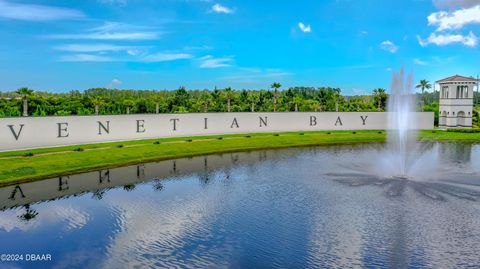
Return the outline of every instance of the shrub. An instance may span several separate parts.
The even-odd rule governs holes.
[[[451,132],[466,133],[480,133],[480,128],[465,129],[463,128],[449,128],[448,127],[447,132]]]
[[[31,157],[35,155],[31,152],[28,152],[23,155],[25,157]]]

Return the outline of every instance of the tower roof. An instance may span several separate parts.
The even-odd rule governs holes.
[[[454,75],[454,76],[449,77],[436,81],[438,83],[456,82],[460,81],[465,82],[465,81],[472,82],[477,82],[477,79],[476,79],[472,77],[467,77],[458,75]]]

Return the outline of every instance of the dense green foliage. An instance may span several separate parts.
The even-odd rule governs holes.
[[[64,93],[33,92],[27,88],[22,88],[15,92],[0,92],[0,117],[9,117],[22,116],[24,107],[28,110],[27,114],[31,116],[70,115],[92,115],[96,114],[107,115],[145,113],[173,113],[196,112],[248,112],[252,111],[265,112],[277,111],[281,112],[290,111],[337,111],[386,111],[388,95],[384,89],[373,89],[372,95],[342,96],[340,88],[322,87],[318,88],[310,87],[294,87],[283,90],[279,90],[281,83],[273,83],[270,90],[234,90],[230,88],[209,90],[187,90],[182,87],[176,90],[163,90],[159,91],[147,90],[120,90],[101,88],[90,89],[83,92],[75,91]],[[423,93],[417,93],[418,106],[417,111],[435,111],[435,124],[438,124],[438,92],[429,93],[423,90],[430,88],[428,81],[422,81],[417,87],[422,89]],[[480,95],[475,93],[475,101],[477,105],[473,115],[473,126],[479,126]]]
[[[160,91],[146,90],[117,90],[101,88],[90,89],[83,92],[73,91],[66,93],[60,93],[36,92],[26,95],[15,92],[0,92],[0,116],[22,116],[23,99],[28,98],[28,115],[35,116],[64,115],[91,115],[96,114],[96,108],[99,114],[115,114],[138,113],[161,113],[198,112],[225,112],[229,110],[233,112],[243,112],[254,111],[265,112],[274,111],[276,99],[276,111],[335,111],[338,107],[338,111],[385,111],[387,96],[384,89],[376,89],[373,95],[357,96],[342,96],[340,89],[327,87],[316,88],[310,87],[295,87],[284,90],[277,90],[280,84],[274,83],[271,90],[234,90],[230,88],[210,90],[187,90],[182,87],[174,91],[164,90]]]

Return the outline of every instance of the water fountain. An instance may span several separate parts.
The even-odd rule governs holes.
[[[400,178],[408,178],[409,157],[411,149],[415,148],[416,134],[416,125],[414,113],[415,111],[415,98],[412,93],[413,85],[413,79],[411,73],[405,81],[404,76],[404,72],[403,67],[399,73],[394,73],[392,78],[391,87],[391,93],[388,102],[388,126],[389,128],[388,133],[387,150],[391,152],[387,153],[392,159],[387,160],[392,164],[397,164],[390,169],[391,173],[394,173],[394,176]]]

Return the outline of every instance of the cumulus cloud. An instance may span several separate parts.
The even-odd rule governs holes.
[[[469,24],[480,24],[480,5],[478,5],[473,7],[464,9],[460,9],[452,12],[442,11],[431,13],[427,18],[429,25],[437,26],[436,32],[437,31],[452,30],[456,29],[460,29]]]
[[[4,0],[0,0],[0,18],[12,19],[16,20],[35,21],[51,21],[56,20],[79,19],[86,17],[81,11],[75,9],[43,5],[29,4],[14,3],[9,1]]]
[[[417,36],[420,45],[424,47],[430,44],[434,44],[439,46],[443,46],[448,45],[454,43],[458,43],[471,47],[475,47],[478,43],[478,39],[476,35],[471,32],[470,31],[469,35],[453,34],[438,34],[432,33],[427,39],[423,39],[419,36]]]
[[[114,78],[116,79],[114,79],[108,84],[107,88],[115,88],[122,84],[123,82],[121,80]]]
[[[309,33],[313,30],[311,30],[311,26],[310,25],[306,25],[302,22],[299,22],[298,25],[299,29],[303,32],[305,33]]]
[[[216,13],[232,14],[234,12],[233,9],[230,8],[219,4],[217,3],[212,6],[212,11]]]
[[[110,57],[91,54],[76,54],[74,55],[66,55],[61,57],[59,61],[70,62],[109,62],[114,60]]]
[[[480,0],[433,0],[434,5],[438,8],[440,9],[447,8],[456,8],[461,7],[466,8],[474,6],[480,4]]]
[[[192,58],[194,57],[190,54],[184,53],[158,53],[154,54],[151,54],[144,57],[143,60],[145,62],[162,62],[179,60]]]
[[[380,48],[391,53],[396,53],[398,51],[399,47],[389,40],[387,40],[380,43]]]
[[[216,58],[210,55],[208,55],[200,58],[201,62],[200,64],[200,68],[216,68],[227,67],[231,66],[232,58],[230,57]]]

